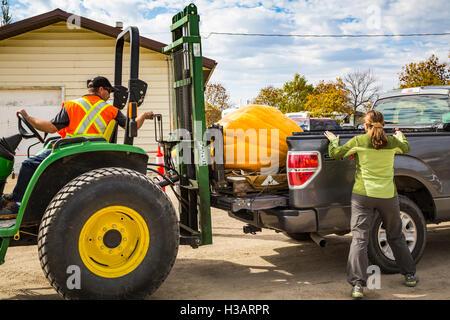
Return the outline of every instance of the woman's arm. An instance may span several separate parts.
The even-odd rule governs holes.
[[[396,142],[396,147],[397,147],[403,152],[398,152],[401,153],[407,153],[410,151],[410,147],[408,142],[406,138],[402,132],[396,128],[396,133],[392,136],[397,139],[393,140]]]
[[[349,155],[353,153],[351,150],[355,147],[357,146],[356,140],[356,136],[351,139],[346,143],[342,146],[339,146],[339,136],[336,137],[333,133],[327,131],[323,134],[330,140],[328,151],[329,149],[329,156],[335,159],[339,159]]]

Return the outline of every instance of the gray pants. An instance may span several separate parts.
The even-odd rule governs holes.
[[[352,210],[351,223],[352,240],[348,258],[347,271],[347,280],[351,285],[355,285],[358,280],[365,285],[367,280],[368,256],[367,250],[369,239],[369,235],[375,216],[375,209],[379,212],[386,230],[388,244],[390,245],[397,264],[402,274],[415,273],[415,263],[407,246],[405,238],[402,231],[402,223],[400,217],[400,211],[398,197],[387,199],[383,199],[364,196],[356,194],[352,194],[351,206]]]

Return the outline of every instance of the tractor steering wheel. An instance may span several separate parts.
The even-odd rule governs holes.
[[[17,112],[18,122],[18,127],[20,135],[25,139],[36,137],[41,143],[45,143],[44,139],[37,131],[21,113]],[[26,126],[31,132],[32,133],[30,133],[23,127],[22,122],[23,121],[24,122]]]

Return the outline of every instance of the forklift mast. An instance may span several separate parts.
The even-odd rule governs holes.
[[[203,138],[206,130],[204,92],[202,52],[199,25],[200,18],[197,12],[197,8],[194,4],[190,4],[172,18],[171,32],[172,36],[172,43],[162,49],[162,53],[169,53],[172,67],[173,94],[171,114],[172,132],[169,137],[172,145],[176,145],[174,149],[180,180],[179,184],[182,201],[179,208],[180,216],[180,243],[194,246],[212,244],[212,230],[211,225],[209,171],[206,143]],[[165,152],[166,160],[171,161],[174,154]]]

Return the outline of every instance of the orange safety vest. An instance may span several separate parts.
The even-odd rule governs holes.
[[[116,118],[118,112],[117,108],[109,104],[96,95],[86,95],[81,98],[76,100],[63,102],[63,106],[66,110],[70,121],[68,126],[58,131],[62,138],[68,137],[89,136],[103,136],[104,133],[110,121]]]

